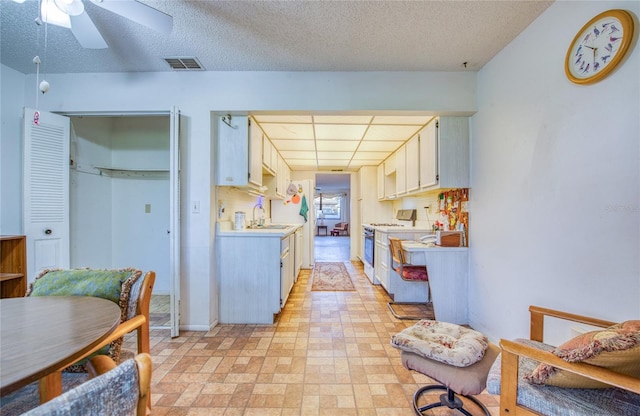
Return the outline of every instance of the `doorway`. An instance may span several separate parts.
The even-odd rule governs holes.
[[[172,203],[172,115],[166,113],[161,115],[71,116],[70,225],[70,267],[110,268],[117,269],[131,267],[144,271],[155,270],[156,278],[150,304],[150,328],[171,329],[174,337],[171,301],[173,288],[172,275]]]
[[[315,175],[314,210],[316,217],[316,223],[314,251],[314,262],[336,262],[349,261],[351,257],[351,243],[350,232],[331,232],[340,224],[351,225],[351,212],[350,199],[351,189],[350,185],[351,173],[319,173]]]

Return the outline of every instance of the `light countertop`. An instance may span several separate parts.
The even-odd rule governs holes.
[[[285,237],[293,233],[298,229],[304,225],[302,224],[285,224],[286,228],[247,228],[240,230],[234,230],[230,221],[223,221],[216,224],[216,236],[243,237],[276,237],[280,238]]]
[[[410,241],[404,240],[402,242],[402,246],[405,250],[409,252],[430,251],[449,251],[447,252],[456,251],[467,251],[469,247],[444,247],[431,244],[427,244],[417,241]]]

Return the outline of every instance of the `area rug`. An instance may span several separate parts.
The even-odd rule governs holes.
[[[337,262],[316,262],[313,271],[312,291],[354,291],[355,288],[344,264]]]

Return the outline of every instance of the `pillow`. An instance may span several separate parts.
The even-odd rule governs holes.
[[[599,331],[592,331],[578,336],[555,348],[552,353],[568,362],[581,362],[609,369],[616,372],[625,374],[640,378],[640,320],[630,320]],[[529,375],[525,376],[526,380],[534,384],[543,384],[561,387],[576,388],[610,388],[610,385],[586,378],[567,371],[562,370],[547,364],[542,363]]]
[[[140,279],[142,271],[132,268],[113,270],[84,268],[86,269],[65,269],[43,270],[29,286],[26,296],[93,296],[110,300],[119,305],[121,312],[120,323],[130,318],[128,311],[132,286]],[[108,354],[114,361],[118,362],[123,339],[119,338],[100,350],[97,354]],[[86,372],[84,365],[88,358],[67,368],[66,371],[73,372]]]
[[[391,337],[392,346],[401,350],[414,353],[423,357],[458,367],[466,367],[481,360],[488,346],[488,340],[486,336],[474,330],[450,323],[430,320],[422,320],[412,326]]]

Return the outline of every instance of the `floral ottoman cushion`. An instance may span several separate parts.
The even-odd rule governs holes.
[[[423,357],[458,367],[466,367],[477,362],[482,359],[489,344],[486,336],[474,330],[450,323],[431,320],[422,320],[390,338],[392,346],[401,350],[414,353]]]

